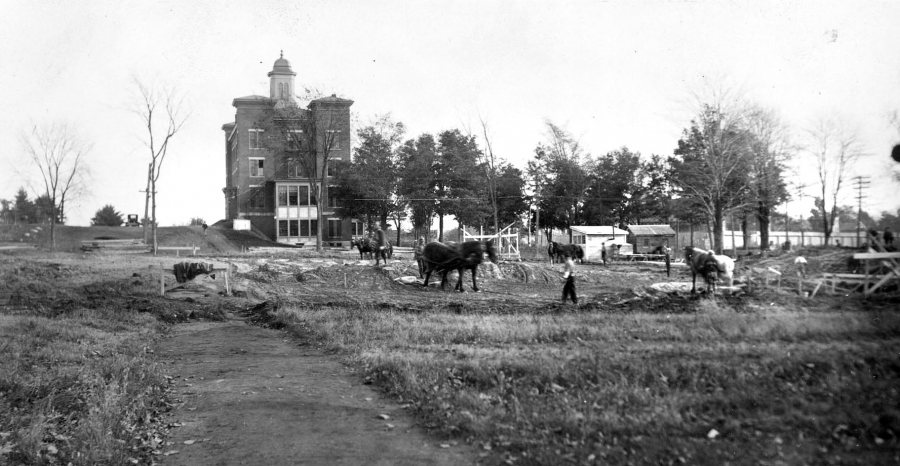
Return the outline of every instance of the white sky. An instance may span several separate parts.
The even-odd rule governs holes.
[[[644,154],[670,155],[691,116],[689,92],[711,81],[739,88],[751,99],[777,110],[798,134],[818,116],[839,116],[857,128],[870,157],[853,172],[873,179],[864,208],[874,214],[899,208],[898,183],[891,180],[890,147],[900,141],[900,133],[889,126],[887,113],[900,108],[900,1],[673,2],[521,1],[246,1],[3,1],[0,25],[0,198],[8,199],[37,172],[24,161],[19,135],[32,124],[53,120],[71,121],[94,146],[88,160],[92,174],[91,192],[67,206],[70,224],[87,225],[97,209],[110,202],[121,212],[143,214],[143,190],[148,156],[140,119],[127,110],[138,100],[131,76],[176,86],[186,94],[192,117],[172,142],[160,181],[158,217],[162,225],[184,224],[197,215],[211,223],[224,217],[224,136],[220,126],[234,119],[233,98],[253,94],[268,95],[268,73],[282,48],[297,74],[296,84],[353,99],[359,123],[388,112],[408,126],[408,137],[455,128],[477,129],[479,114],[489,123],[495,152],[522,168],[544,136],[545,118],[567,127],[594,156],[625,145]],[[848,190],[843,203],[855,205],[854,193]]]

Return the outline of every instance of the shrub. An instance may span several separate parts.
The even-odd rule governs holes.
[[[94,218],[92,218],[91,222],[93,226],[120,226],[124,221],[121,213],[117,212],[112,205],[107,204],[96,212]]]

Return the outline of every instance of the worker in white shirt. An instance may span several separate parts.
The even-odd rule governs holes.
[[[573,303],[577,305],[577,299],[574,280],[575,263],[572,257],[568,255],[564,255],[564,277],[566,281],[563,290],[562,300],[564,304],[570,295]]]

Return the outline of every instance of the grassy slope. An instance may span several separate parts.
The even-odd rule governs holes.
[[[171,246],[184,247],[197,246],[201,253],[227,253],[240,252],[242,247],[279,246],[254,233],[241,231],[235,231],[228,228],[214,226],[210,228],[208,235],[204,235],[201,227],[179,226],[177,227],[160,227],[156,235],[159,246]],[[56,240],[56,251],[65,252],[81,252],[80,248],[83,241],[89,241],[97,239],[142,239],[144,229],[133,227],[109,227],[93,226],[87,227],[58,225],[55,232]],[[28,225],[26,226],[0,226],[0,241],[17,242],[23,241],[37,244],[43,248],[49,248],[49,225]]]

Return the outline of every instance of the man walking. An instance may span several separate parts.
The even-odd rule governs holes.
[[[375,259],[376,261],[375,266],[379,266],[379,260],[383,258],[385,266],[387,265],[387,254],[388,242],[386,238],[383,230],[379,227],[375,233]]]
[[[577,299],[574,280],[575,263],[572,257],[568,253],[564,257],[564,277],[566,281],[563,290],[562,302],[565,303],[567,298],[571,296],[572,303],[577,305]]]

